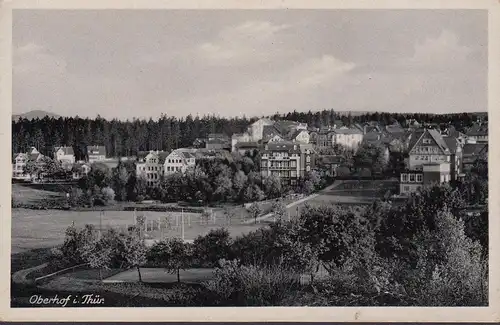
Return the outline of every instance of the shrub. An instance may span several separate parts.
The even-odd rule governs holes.
[[[194,251],[194,256],[199,264],[205,267],[213,267],[217,265],[219,260],[224,259],[229,259],[231,251],[230,247],[231,243],[230,233],[227,229],[223,228],[212,230],[204,236],[198,236],[194,241],[193,247]]]
[[[102,188],[101,191],[103,198],[106,202],[110,202],[114,200],[115,198],[115,193],[113,189],[109,187],[104,187],[106,188]]]
[[[218,305],[262,306],[271,306],[280,305],[281,301],[296,289],[298,282],[298,278],[296,274],[279,265],[269,267],[249,266],[240,266],[237,260],[229,261],[222,260],[219,267],[214,272],[214,278],[204,283],[211,300]]]

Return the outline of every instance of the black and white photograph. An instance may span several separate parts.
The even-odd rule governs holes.
[[[10,265],[10,310],[28,308],[27,314],[44,308],[101,310],[105,307],[328,307],[414,307],[492,307],[490,266],[491,240],[489,213],[495,202],[489,191],[488,157],[492,147],[489,125],[495,128],[489,89],[489,9],[453,8],[415,9],[393,8],[289,8],[284,6],[250,8],[15,8],[11,10],[11,87],[10,164],[3,167],[10,180],[11,209],[7,211],[10,253],[4,263]]]

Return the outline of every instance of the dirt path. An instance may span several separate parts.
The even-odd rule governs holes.
[[[337,181],[334,181],[334,183],[319,191],[306,197],[293,202],[287,205],[286,206],[287,209],[291,208],[302,203],[306,202],[319,196],[326,192],[331,190],[343,183],[343,181]],[[250,219],[243,222],[243,224],[249,224],[257,222],[271,218],[274,214],[272,212],[265,215],[259,217],[255,219]]]

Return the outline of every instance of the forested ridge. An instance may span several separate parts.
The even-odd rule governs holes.
[[[137,119],[123,121],[116,119],[108,120],[99,116],[94,119],[74,117],[67,117],[35,119],[20,119],[12,122],[12,154],[19,152],[25,152],[32,146],[37,148],[42,154],[50,155],[54,146],[73,146],[75,153],[76,159],[84,159],[87,145],[105,145],[109,157],[127,156],[134,155],[139,151],[160,150],[168,151],[177,148],[191,146],[195,139],[205,137],[210,133],[224,133],[230,136],[235,133],[240,133],[245,131],[248,125],[255,121],[257,117],[226,118],[213,115],[197,116],[188,115],[187,117],[179,118],[163,115],[158,119],[141,120]],[[306,123],[310,126],[318,127],[330,125],[337,120],[341,120],[346,125],[371,121],[377,121],[384,125],[392,124],[396,121],[404,126],[408,119],[415,119],[422,123],[450,123],[458,129],[462,129],[470,126],[480,116],[475,113],[465,113],[444,115],[426,114],[414,114],[372,113],[355,116],[338,114],[333,110],[324,110],[319,112],[292,112],[285,114],[276,114],[270,117],[274,119],[284,119]]]

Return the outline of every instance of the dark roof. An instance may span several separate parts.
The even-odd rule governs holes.
[[[457,149],[458,144],[458,140],[456,137],[452,136],[446,136],[442,138],[446,143],[452,154],[455,154]]]
[[[276,135],[282,136],[282,135],[279,129],[274,125],[265,125],[263,128],[263,139],[269,139],[275,136]]]
[[[288,151],[295,150],[300,151],[299,149],[299,145],[295,143],[289,142],[274,142],[272,143],[268,143],[266,150],[271,151]]]
[[[237,143],[236,143],[235,147],[240,148],[258,148],[259,146],[257,142],[239,142]]]
[[[30,160],[34,160],[39,159],[37,158],[44,156],[40,153],[31,153],[29,154],[28,155],[28,159]]]
[[[63,147],[56,147],[54,148],[54,152],[56,152],[60,150],[60,149],[63,150],[64,154],[67,155],[74,155],[74,151],[72,147],[65,146]]]
[[[393,134],[404,133],[404,129],[399,125],[398,125],[392,124],[394,125],[387,125],[386,127],[386,131],[389,133]]]
[[[105,146],[99,146],[96,145],[92,146],[87,146],[87,151],[89,155],[106,155],[106,150]]]
[[[447,145],[440,133],[437,130],[433,129],[427,129],[428,132],[433,138],[436,142],[438,146],[439,146],[441,150],[450,152],[450,150]]]
[[[229,143],[229,140],[224,139],[220,138],[214,138],[209,140],[205,143],[210,144],[225,144]]]
[[[339,164],[345,161],[345,159],[343,156],[333,155],[324,155],[320,157],[321,162],[327,164]]]
[[[471,136],[479,136],[488,135],[488,124],[474,124],[468,131],[466,134],[466,135]]]
[[[181,151],[180,154],[180,156],[186,159],[194,158],[194,155],[189,152],[183,151]]]
[[[450,150],[447,145],[440,133],[437,130],[433,129],[419,129],[421,130],[417,130],[411,134],[409,145],[410,152],[413,148],[424,135],[424,134],[428,133],[434,140],[440,149],[446,152],[450,152]]]
[[[293,140],[294,139],[301,133],[305,131],[306,132],[308,131],[301,129],[300,130],[296,130],[290,134],[289,138]]]
[[[165,160],[168,156],[171,153],[169,152],[163,151],[158,153],[159,161],[160,164],[164,164]]]
[[[462,152],[463,157],[470,156],[476,156],[480,155],[483,151],[483,150],[487,151],[488,149],[488,144],[484,143],[468,143],[464,145]]]

